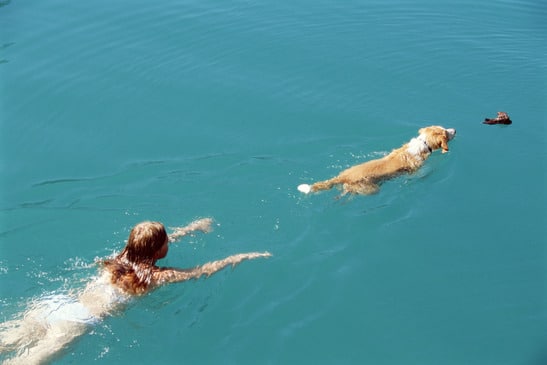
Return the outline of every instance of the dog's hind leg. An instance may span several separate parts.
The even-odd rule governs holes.
[[[374,183],[366,182],[359,182],[357,183],[347,183],[343,185],[343,194],[349,194],[369,195],[376,194],[379,190],[379,185]]]

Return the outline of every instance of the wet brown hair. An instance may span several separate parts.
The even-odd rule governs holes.
[[[110,271],[112,283],[129,293],[134,294],[142,294],[147,290],[151,282],[153,272],[155,268],[156,254],[167,242],[168,238],[165,228],[162,223],[146,221],[138,224],[131,230],[126,246],[115,258],[106,260],[103,263],[106,269]]]

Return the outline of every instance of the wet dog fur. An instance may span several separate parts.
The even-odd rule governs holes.
[[[446,129],[440,126],[431,126],[419,129],[419,136],[412,139],[407,143],[382,158],[373,160],[348,168],[335,177],[327,180],[316,182],[311,185],[305,184],[298,185],[298,190],[306,194],[330,189],[335,186],[340,186],[343,194],[363,194],[367,195],[377,193],[382,182],[405,173],[412,173],[421,167],[434,150],[441,149],[443,154],[449,151],[448,142],[453,139],[456,134],[456,129]]]

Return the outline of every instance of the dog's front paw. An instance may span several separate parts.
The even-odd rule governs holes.
[[[311,186],[308,184],[302,184],[297,187],[297,188],[299,191],[305,194],[307,194],[311,192]]]

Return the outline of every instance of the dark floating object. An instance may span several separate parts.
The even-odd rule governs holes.
[[[506,112],[497,112],[497,117],[492,119],[486,117],[483,123],[484,124],[501,124],[508,125],[513,123]]]

